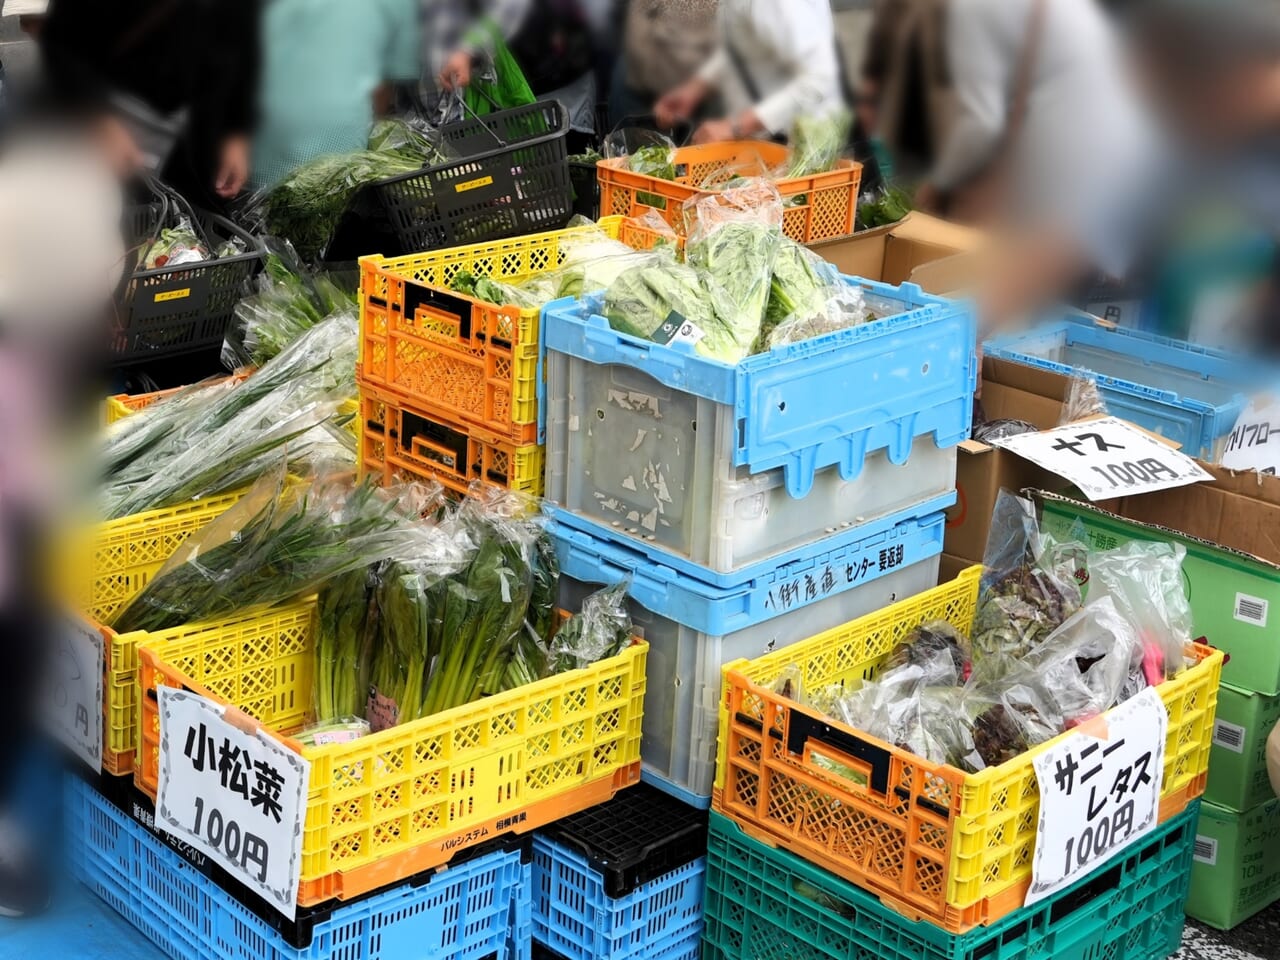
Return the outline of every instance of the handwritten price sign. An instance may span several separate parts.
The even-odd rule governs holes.
[[[1280,467],[1280,400],[1259,397],[1250,403],[1240,417],[1228,439],[1221,461],[1222,465],[1231,469],[1244,470],[1256,470],[1262,473],[1275,475]]]
[[[1101,418],[1041,432],[996,440],[996,444],[1070,481],[1091,501],[1102,500],[1172,488],[1212,479],[1193,459],[1162,444],[1144,432],[1117,418]]]

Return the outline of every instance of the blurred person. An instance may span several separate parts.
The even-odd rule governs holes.
[[[690,80],[707,62],[716,48],[716,16],[718,0],[627,0],[622,21],[622,54],[617,60],[609,98],[611,124],[616,126],[629,118],[644,118],[651,114],[655,103],[664,95]]]
[[[700,144],[761,137],[784,138],[799,115],[823,116],[841,110],[844,104],[833,17],[829,0],[719,0],[716,51],[693,78],[662,96],[653,108],[659,127],[668,128],[691,119],[713,94],[719,94],[723,115],[703,122],[694,132],[693,143]]]
[[[258,0],[52,0],[40,36],[46,80],[55,105],[90,120],[116,168],[125,176],[144,171],[156,173],[198,205],[217,209],[242,191],[250,174],[250,138],[254,124],[258,65]]]
[[[535,97],[558,100],[569,113],[568,152],[577,154],[596,144],[597,52],[610,25],[612,0],[424,0],[425,30],[429,47],[427,59],[440,89],[449,94],[469,87],[477,67],[493,58],[495,33],[502,38]]]
[[[417,81],[421,70],[421,24],[417,0],[266,0],[263,12],[263,62],[259,128],[255,139],[252,179],[255,186],[269,186],[299,166],[323,155],[347,153],[365,149],[374,118],[389,111],[392,84]]]
[[[49,134],[11,139],[0,152],[0,662],[0,817],[0,916],[19,917],[40,912],[49,902],[48,850],[36,840],[38,812],[19,802],[19,788],[25,789],[33,713],[53,641],[57,615],[45,594],[44,553],[55,521],[74,512],[75,483],[92,481],[92,466],[73,456],[70,428],[75,422],[75,404],[92,386],[85,369],[99,358],[84,353],[83,344],[102,341],[94,332],[122,274],[125,251],[120,229],[122,206],[119,185],[105,163],[81,137]]]

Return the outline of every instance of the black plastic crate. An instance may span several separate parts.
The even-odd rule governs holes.
[[[627,896],[641,886],[705,856],[707,847],[708,813],[690,806],[643,781],[634,787],[618,793],[613,800],[560,820],[538,831],[540,835],[579,852],[604,879],[605,892],[612,900]]]
[[[246,253],[188,264],[135,270],[126,281],[120,295],[119,327],[113,331],[109,344],[109,365],[118,368],[150,363],[182,355],[220,350],[236,306],[265,260],[265,248],[257,239],[224,217],[200,211],[194,212],[212,244],[238,238],[245,245]],[[137,247],[151,236],[162,213],[160,204],[143,204],[130,208],[126,227],[130,242]]]
[[[574,193],[573,206],[573,213],[594,220],[599,219],[600,207],[600,190],[596,166],[594,162],[570,160],[568,165],[570,179]]]
[[[569,125],[567,110],[555,100],[548,100],[443,125],[440,135],[459,159],[367,185],[353,203],[352,215],[344,219],[329,259],[345,260],[354,234],[365,247],[381,238],[394,237],[399,249],[359,249],[358,254],[399,255],[558,229],[573,215],[573,199],[565,143]],[[372,209],[367,200],[376,199],[378,210]]]

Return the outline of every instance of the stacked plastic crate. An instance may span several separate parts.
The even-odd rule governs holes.
[[[572,610],[603,584],[628,580],[632,619],[650,645],[642,750],[645,777],[696,807],[710,806],[723,664],[790,644],[936,584],[946,508],[955,501],[956,446],[969,435],[976,373],[974,316],[968,308],[907,286],[895,287],[850,279],[879,320],[748,358],[733,366],[709,360],[688,347],[659,345],[615,332],[602,316],[599,297],[559,301],[543,311],[547,356],[547,484],[561,565],[562,606]]]
[[[886,960],[1083,957],[1165,958],[1179,947],[1223,654],[1199,644],[1187,649],[1192,666],[1156,688],[1169,716],[1157,826],[1056,893],[1025,906],[1042,818],[1033,758],[1025,753],[975,775],[921,758],[810,708],[796,691],[854,684],[873,677],[920,625],[945,621],[962,630],[972,623],[982,570],[973,566],[954,580],[783,650],[728,666],[708,855],[704,959],[773,956],[784,943],[795,960]]]

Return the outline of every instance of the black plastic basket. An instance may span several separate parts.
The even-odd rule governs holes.
[[[562,845],[578,850],[603,877],[606,895],[614,900],[625,897],[642,885],[707,855],[708,811],[696,809],[645,782],[618,793],[613,800],[560,820],[540,830],[540,834]]]
[[[375,215],[363,197],[373,197],[399,249],[362,249],[360,254],[381,253],[394,256],[562,228],[573,213],[573,189],[569,176],[565,139],[570,125],[567,110],[555,100],[546,100],[445,125],[440,130],[442,137],[459,159],[367,185],[352,207],[355,218],[367,220]],[[356,226],[349,216],[343,226],[367,236],[387,235],[377,222]]]
[[[119,298],[121,327],[111,336],[109,358],[113,367],[125,367],[220,348],[236,306],[265,260],[265,246],[246,231],[221,216],[197,211],[201,225],[213,244],[237,238],[246,246],[243,254],[170,267],[135,270],[124,284]],[[146,242],[154,232],[163,209],[160,204],[142,204],[129,209],[127,228],[130,242],[135,246]]]
[[[599,219],[600,205],[600,190],[596,162],[571,160],[568,165],[570,179],[574,193],[573,206],[573,213],[594,220]]]

